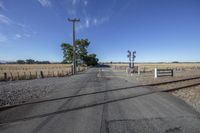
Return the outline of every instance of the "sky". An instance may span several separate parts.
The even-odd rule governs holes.
[[[27,59],[57,61],[63,61],[63,54],[60,46],[62,42],[72,43],[72,24],[67,21],[68,18],[80,18],[80,22],[76,24],[76,38],[87,38],[90,40],[89,53],[96,53],[101,62],[106,62],[104,61],[124,62],[128,61],[127,54],[127,50],[136,51],[136,62],[160,62],[183,61],[200,61],[200,0],[0,0],[0,60],[12,61],[20,59]]]

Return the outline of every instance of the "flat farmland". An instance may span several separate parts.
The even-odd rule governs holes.
[[[4,80],[5,78],[5,74],[6,72],[7,79],[10,80],[27,79],[31,79],[41,77],[41,71],[44,77],[48,77],[61,76],[72,73],[71,72],[71,65],[67,64],[0,64],[0,80]],[[80,69],[82,69],[81,67]]]
[[[200,63],[151,63],[137,64],[136,62],[135,66],[138,66],[141,72],[142,71],[152,71],[156,68],[163,69],[168,69],[181,70],[179,71],[186,70],[200,70]],[[128,64],[106,64],[111,67],[115,67],[117,69],[126,69],[128,66]]]

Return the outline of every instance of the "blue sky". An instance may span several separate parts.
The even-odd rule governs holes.
[[[127,56],[127,50],[137,50],[136,61],[140,62],[185,61],[200,61],[200,0],[0,0],[0,60],[9,60],[26,59],[30,58],[38,60],[62,61],[63,57],[60,45],[63,42],[72,42],[72,25],[67,20],[67,18],[80,18],[81,22],[77,24],[77,38],[88,38],[91,42],[89,49],[89,53],[96,53],[101,61],[128,61]]]

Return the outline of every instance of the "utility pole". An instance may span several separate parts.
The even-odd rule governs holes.
[[[76,18],[72,19],[68,18],[68,21],[73,23],[73,74],[76,74],[76,47],[75,34],[75,24],[76,22],[80,22],[80,19],[74,19]]]

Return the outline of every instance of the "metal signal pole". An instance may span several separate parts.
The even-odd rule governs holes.
[[[128,57],[130,62],[129,63],[129,68],[131,68],[131,51],[128,50],[127,52],[128,52],[127,58]]]
[[[132,68],[134,68],[134,62],[136,57],[135,53],[136,55],[136,51],[133,51],[132,58]]]
[[[74,19],[76,18],[72,19],[69,19],[68,17],[68,21],[73,23],[73,74],[76,74],[76,48],[75,35],[75,24],[76,22],[80,22],[80,19]]]
[[[134,62],[136,57],[135,53],[136,55],[136,51],[133,51],[132,54],[130,50],[126,51],[128,52],[127,58],[128,56],[130,63],[129,64],[129,68],[134,68]]]

